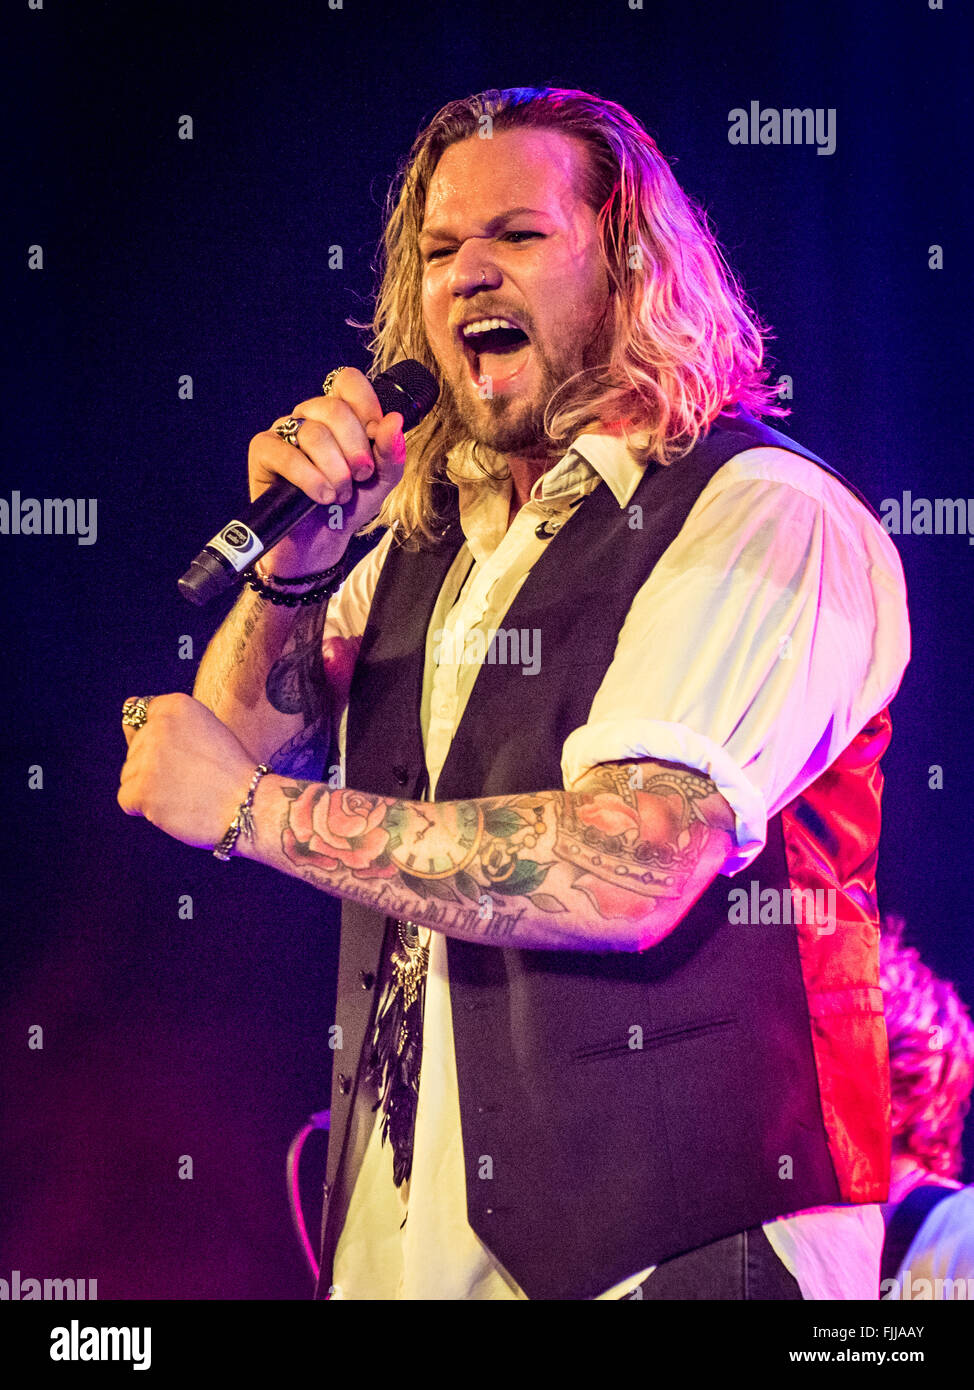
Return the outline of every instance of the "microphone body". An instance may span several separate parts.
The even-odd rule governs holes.
[[[265,492],[219,531],[202,549],[178,582],[178,588],[187,600],[198,606],[203,606],[238,582],[243,574],[265,551],[270,549],[319,504],[288,480],[279,477]],[[396,410],[404,416],[404,433],[420,422],[436,402],[439,388],[433,375],[417,361],[406,359],[380,374],[372,383],[384,415]],[[377,483],[375,473],[366,482],[354,485],[365,490]]]

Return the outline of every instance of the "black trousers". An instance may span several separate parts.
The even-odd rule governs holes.
[[[634,1293],[626,1296],[630,1300],[801,1300],[803,1296],[797,1282],[777,1256],[760,1226],[718,1241],[661,1263]]]

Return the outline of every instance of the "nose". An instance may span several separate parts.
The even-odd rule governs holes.
[[[484,290],[498,288],[502,278],[499,268],[493,263],[486,246],[480,244],[476,238],[469,238],[459,249],[453,259],[450,287],[454,296],[468,298]]]

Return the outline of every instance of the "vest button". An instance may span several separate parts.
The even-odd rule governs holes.
[[[350,1080],[345,1074],[339,1073],[337,1080],[339,1092],[343,1095],[348,1095],[350,1088]]]
[[[373,972],[362,970],[360,974],[362,988],[367,991],[372,989],[375,982],[375,976]]]
[[[406,766],[402,764],[395,764],[392,769],[393,775],[396,781],[401,785],[406,785],[408,778],[408,770]]]

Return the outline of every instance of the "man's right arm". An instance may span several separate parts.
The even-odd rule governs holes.
[[[256,760],[269,763],[278,773],[320,779],[327,764],[335,695],[347,696],[347,671],[328,675],[322,659],[322,639],[329,603],[292,607],[275,604],[247,588],[209,645],[201,663],[192,694],[232,730]],[[299,448],[286,443],[273,429],[256,436],[251,444],[249,466],[251,499],[256,497],[280,475],[287,478],[321,505],[343,507],[343,526],[337,531],[322,523],[329,513],[313,512],[262,558],[265,572],[291,578],[321,572],[339,561],[351,536],[377,514],[385,498],[401,478],[405,455],[401,416],[394,411],[384,417],[370,382],[360,372],[346,367],[336,379],[332,394],[301,403],[292,414],[304,420],[297,437]]]
[[[247,588],[212,641],[201,663],[193,694],[227,725],[259,762],[266,762],[276,771],[300,778],[321,778],[327,765],[332,715],[331,693],[321,658],[322,631],[327,609],[326,603],[293,609],[275,605]]]

